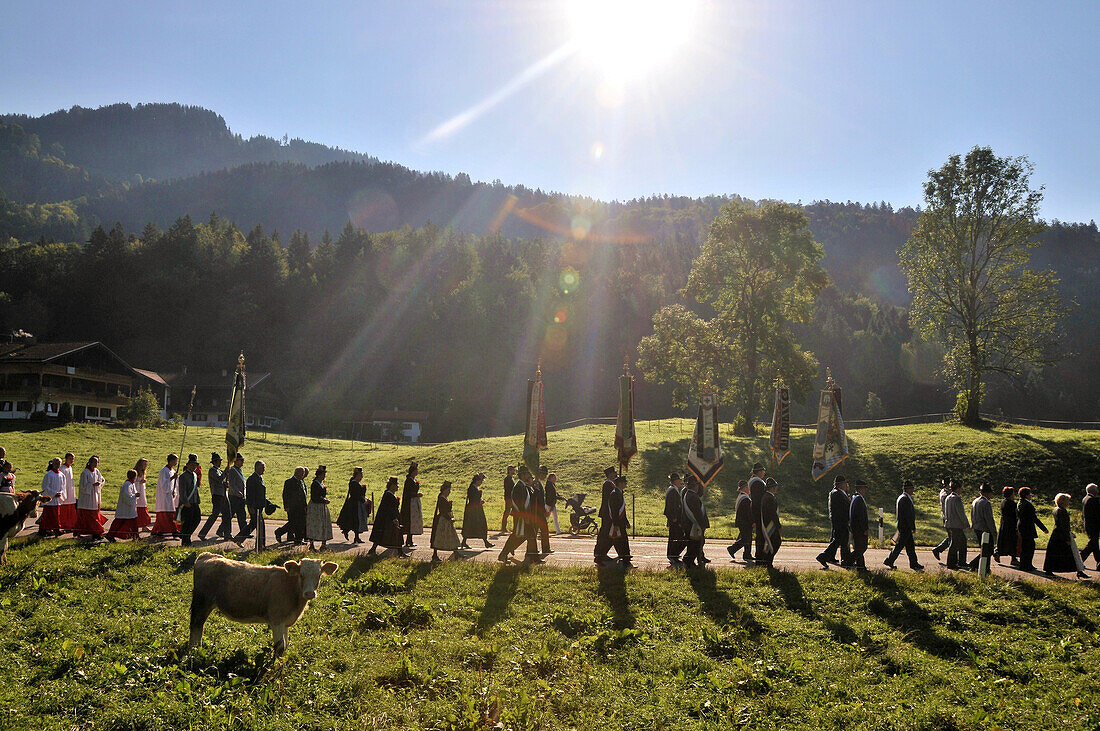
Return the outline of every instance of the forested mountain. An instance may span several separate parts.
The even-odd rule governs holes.
[[[209,111],[171,105],[115,106],[99,110],[72,110],[36,119],[6,117],[0,137],[0,266],[0,328],[24,328],[44,339],[101,339],[133,363],[164,370],[224,368],[243,347],[253,369],[276,371],[291,398],[289,415],[299,428],[325,429],[344,414],[397,406],[431,411],[428,439],[473,435],[518,429],[524,381],[542,358],[551,422],[614,413],[613,380],[662,305],[676,301],[711,220],[730,197],[659,197],[608,203],[439,173],[426,173],[309,143],[242,140]],[[938,378],[936,348],[915,339],[908,325],[908,292],[896,256],[918,219],[914,209],[824,201],[804,206],[832,283],[817,300],[815,321],[797,334],[844,387],[848,418],[947,411],[955,400]],[[1045,372],[990,384],[986,408],[1016,416],[1096,420],[1100,408],[1100,324],[1093,315],[1100,306],[1100,236],[1095,225],[1055,223],[1044,232],[1035,263],[1058,271],[1064,297],[1078,303],[1067,323],[1066,360]],[[673,414],[666,391],[641,383],[637,404],[641,417]],[[802,394],[795,421],[811,421],[813,394]]]

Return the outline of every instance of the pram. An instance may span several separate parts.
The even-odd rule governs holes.
[[[584,533],[593,534],[598,530],[597,521],[591,516],[597,512],[597,508],[583,505],[587,493],[577,493],[565,501],[567,506],[571,509],[570,516],[570,532],[574,534]]]

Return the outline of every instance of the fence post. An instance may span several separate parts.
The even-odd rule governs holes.
[[[635,508],[636,504],[636,493],[632,492],[632,517],[631,521],[632,533],[632,537],[636,537],[636,512]]]

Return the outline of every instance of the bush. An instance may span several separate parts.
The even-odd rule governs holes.
[[[71,403],[67,402],[61,402],[59,409],[57,419],[59,423],[70,423],[73,419],[73,412]]]
[[[148,388],[143,388],[130,398],[127,405],[120,407],[118,411],[118,420],[126,426],[137,427],[147,427],[156,426],[161,423],[160,408],[156,398]]]
[[[873,420],[881,419],[883,415],[883,406],[881,398],[875,392],[868,392],[866,401],[864,407],[864,419]]]

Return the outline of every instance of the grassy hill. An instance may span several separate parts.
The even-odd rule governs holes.
[[[996,485],[1032,486],[1041,518],[1049,517],[1052,497],[1061,490],[1072,493],[1076,510],[1086,482],[1100,482],[1100,432],[1001,426],[979,432],[952,423],[860,429],[848,432],[852,457],[816,484],[809,473],[813,434],[803,430],[792,433],[792,453],[774,473],[780,483],[779,500],[786,538],[823,540],[827,537],[826,494],[837,471],[869,481],[868,505],[886,507],[888,535],[892,534],[893,503],[903,478],[917,483],[918,542],[933,543],[941,539],[936,482],[941,474],[960,475],[966,482],[965,497],[975,497],[978,481],[987,480]],[[353,466],[363,466],[369,491],[379,497],[388,474],[403,475],[411,459],[419,462],[426,511],[433,505],[439,484],[445,479],[453,480],[458,514],[471,476],[480,469],[489,475],[485,492],[490,527],[499,523],[504,465],[516,462],[521,449],[520,436],[481,439],[426,446],[378,444],[254,433],[243,449],[249,469],[256,458],[266,461],[269,496],[280,503],[282,483],[299,463],[313,469],[320,463],[328,466],[330,493],[338,510]],[[150,459],[154,475],[168,453],[180,451],[181,429],[132,430],[89,425],[71,425],[57,428],[0,431],[0,442],[21,471],[16,484],[21,487],[37,486],[49,457],[73,451],[81,464],[92,452],[100,454],[107,483],[103,505],[113,507],[126,470],[142,455]],[[688,419],[638,422],[640,452],[630,465],[628,490],[638,534],[664,534],[663,494],[668,472],[684,466],[692,424]],[[614,461],[613,426],[594,425],[552,432],[542,461],[559,474],[560,493],[587,492],[589,504],[598,504],[603,469]],[[723,435],[726,466],[708,488],[706,499],[715,539],[731,537],[736,484],[757,460],[767,463],[770,455],[765,437],[749,439]],[[223,430],[189,427],[186,448],[206,463],[212,450],[224,454]]]
[[[741,571],[633,572],[506,566],[447,561],[439,565],[338,555],[339,569],[291,632],[289,652],[273,660],[266,627],[235,624],[212,615],[200,651],[184,656],[193,553],[174,547],[133,544],[84,546],[74,541],[47,540],[20,545],[0,574],[0,604],[7,621],[0,677],[4,729],[398,729],[568,729],[865,728],[883,729],[1096,728],[1100,721],[1094,672],[1100,657],[1096,618],[1100,594],[1083,583],[980,582],[971,576],[830,572]],[[269,552],[249,560],[272,563],[280,558]]]

